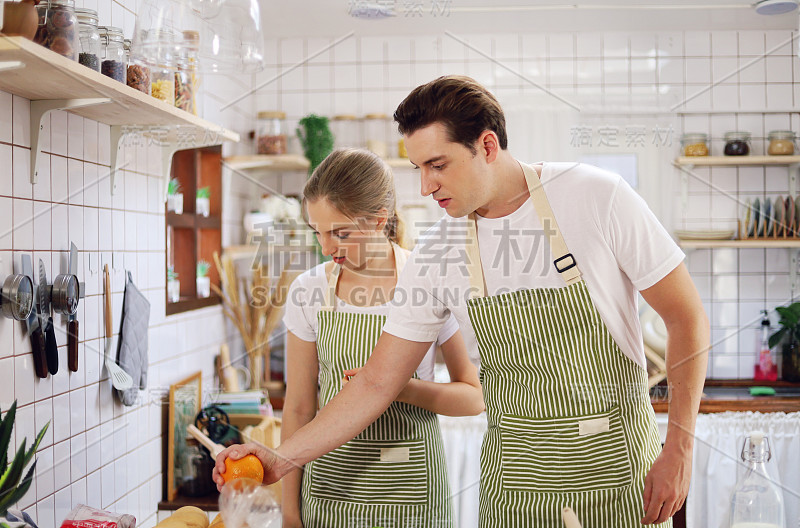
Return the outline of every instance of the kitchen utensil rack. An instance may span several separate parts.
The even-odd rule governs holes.
[[[110,156],[112,195],[115,188],[115,173],[121,169],[119,152],[126,139],[134,135],[142,135],[161,147],[162,166],[164,178],[169,177],[173,153],[179,150],[220,144],[227,141],[239,142],[238,134],[159,100],[60,55],[22,37],[0,36],[0,90],[31,100],[30,122],[31,140],[31,183],[37,183],[39,154],[42,150],[40,132],[43,128],[42,120],[53,110],[63,110],[110,126],[111,151]]]

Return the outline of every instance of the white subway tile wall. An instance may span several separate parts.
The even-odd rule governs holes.
[[[166,246],[159,157],[152,147],[124,148],[125,169],[118,177],[116,195],[109,195],[109,126],[55,111],[47,121],[39,184],[29,184],[29,101],[0,91],[0,164],[13,170],[0,180],[0,269],[5,277],[25,250],[44,260],[50,276],[63,269],[70,238],[80,246],[80,269],[88,290],[80,309],[82,365],[75,375],[62,368],[56,376],[38,381],[33,373],[29,342],[21,324],[0,319],[0,410],[17,398],[20,406],[13,445],[51,421],[40,451],[35,485],[19,504],[45,528],[57,526],[69,509],[80,502],[134,514],[144,528],[156,525],[156,504],[162,497],[162,391],[170,384],[201,367],[205,384],[211,380],[212,358],[222,341],[237,341],[217,307],[165,318],[164,266]],[[701,113],[680,117],[680,130],[712,133],[714,155],[722,151],[721,134],[735,128],[752,132],[754,154],[764,153],[766,133],[777,127],[800,131],[797,113],[745,114],[743,110],[785,110],[799,106],[798,59],[792,55],[794,33],[787,31],[468,35],[465,41],[492,59],[447,36],[349,37],[305,63],[304,58],[331,45],[332,38],[267,39],[267,68],[256,76],[205,79],[204,116],[243,135],[240,145],[225,145],[225,154],[249,152],[253,147],[246,134],[254,128],[255,111],[278,109],[287,112],[287,129],[292,136],[300,117],[312,111],[327,115],[381,113],[390,114],[412,88],[441,74],[469,74],[487,85],[501,97],[535,94],[541,85],[558,92],[597,98],[597,102],[650,95],[664,108],[691,96],[684,109]],[[700,250],[689,251],[687,262],[711,319],[714,346],[708,374],[718,378],[751,376],[759,309],[785,303],[793,295],[789,288],[789,253],[785,250]],[[115,400],[103,363],[102,264],[113,265],[114,328],[118,330],[125,270],[129,270],[151,303],[149,385],[141,403],[128,409]],[[733,226],[743,198],[773,196],[788,191],[786,170],[694,168],[685,208],[676,193],[672,214],[679,228]],[[306,178],[300,173],[276,173],[256,179],[224,169],[223,246],[243,242],[242,213],[255,207],[264,192],[299,193]],[[77,5],[98,9],[101,23],[120,25],[128,37],[132,34],[137,1],[82,0]],[[420,201],[418,175],[408,170],[397,170],[398,197],[401,204],[424,204],[433,218],[438,212],[430,199]],[[59,341],[64,341],[64,321],[58,318]],[[289,148],[300,153],[299,141],[292,137]],[[678,174],[667,168],[663,175],[678,181]],[[221,110],[222,105],[240,97],[234,106]],[[660,184],[677,193],[677,185]],[[729,114],[709,113],[729,109]]]

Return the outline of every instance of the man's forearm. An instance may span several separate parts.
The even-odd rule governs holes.
[[[709,331],[706,317],[702,315],[691,320],[668,326],[667,362],[667,377],[669,388],[669,422],[665,444],[665,449],[675,449],[690,453],[693,447],[695,425],[706,374],[709,344]]]

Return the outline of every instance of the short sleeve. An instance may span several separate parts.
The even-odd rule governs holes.
[[[455,317],[451,312],[450,316],[441,328],[438,337],[436,341],[436,345],[440,346],[445,343],[459,330],[459,326]]]
[[[629,184],[620,178],[612,203],[609,222],[609,238],[619,267],[627,276],[636,288],[641,291],[654,285],[676,268],[684,260],[685,255],[650,209],[642,197],[631,188]]]
[[[426,245],[422,241],[415,248],[408,260],[398,280],[391,306],[384,329],[388,333],[407,340],[419,342],[433,342],[437,340],[441,329],[450,316],[450,312],[444,304],[435,297],[437,275],[431,272],[428,265],[423,265],[419,250]]]
[[[307,274],[305,273],[295,279],[290,287],[287,300],[285,306],[285,311],[283,321],[288,330],[301,339],[305,341],[312,342],[316,342],[315,317],[314,312],[308,302]]]

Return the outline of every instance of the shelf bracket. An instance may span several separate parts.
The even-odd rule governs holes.
[[[797,282],[798,260],[798,256],[800,253],[800,251],[795,251],[791,253],[790,261],[790,288],[793,299],[797,288]]]
[[[109,176],[110,180],[110,191],[112,195],[116,192],[116,175],[121,168],[120,163],[120,156],[123,144],[129,135],[134,136],[141,132],[134,127],[131,129],[126,125],[110,125],[110,172]]]
[[[37,100],[31,101],[30,114],[31,148],[31,158],[30,162],[31,172],[31,183],[36,184],[38,180],[38,157],[42,150],[40,138],[40,134],[43,129],[43,119],[51,112],[55,110],[68,110],[83,107],[104,104],[111,102],[111,98],[84,98],[82,99],[65,99]]]
[[[0,72],[10,71],[13,70],[23,68],[26,66],[22,61],[0,61]]]
[[[688,190],[689,184],[688,179],[688,175],[686,171],[681,171],[681,176],[680,185],[682,214],[685,218],[687,212],[688,206]]]
[[[790,196],[796,196],[797,181],[797,177],[798,169],[800,169],[800,164],[792,164],[788,166],[789,180],[788,185]]]

